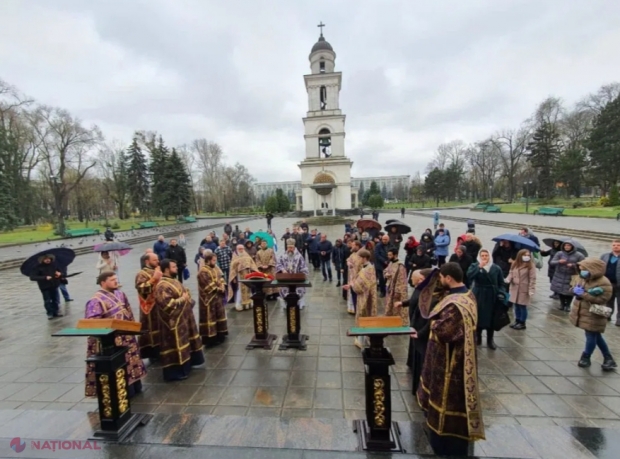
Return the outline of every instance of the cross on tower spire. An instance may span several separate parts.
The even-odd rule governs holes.
[[[325,24],[322,23],[322,20],[319,25],[316,26],[320,28],[320,34],[321,38],[323,36],[322,29],[324,26],[325,28]]]

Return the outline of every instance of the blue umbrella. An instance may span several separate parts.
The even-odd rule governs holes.
[[[255,243],[257,238],[259,238],[263,241],[266,241],[267,243],[268,248],[273,248],[274,246],[274,239],[269,233],[265,232],[258,232],[252,234],[249,239],[253,242]]]
[[[539,246],[531,240],[527,238],[515,234],[507,233],[496,237],[491,240],[496,242],[503,241],[510,241],[516,244],[521,245],[521,248],[526,248],[534,252],[539,252],[540,250]]]
[[[20,270],[23,275],[30,276],[36,267],[37,268],[41,262],[42,256],[49,255],[53,257],[56,267],[61,271],[65,270],[72,263],[75,258],[75,252],[69,248],[52,248],[35,254],[30,257],[21,265]]]

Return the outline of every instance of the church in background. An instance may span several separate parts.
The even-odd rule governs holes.
[[[322,30],[324,24],[320,23],[321,32],[317,42],[313,45],[309,57],[311,73],[304,76],[305,85],[308,96],[308,110],[304,121],[305,157],[298,166],[301,172],[301,181],[258,183],[253,184],[254,195],[261,201],[274,194],[278,188],[294,203],[296,211],[312,211],[315,215],[319,210],[323,215],[335,214],[336,210],[349,210],[359,208],[365,190],[369,189],[372,182],[376,183],[385,199],[391,199],[396,187],[408,189],[410,185],[410,176],[355,178],[350,177],[353,163],[345,154],[345,116],[339,106],[339,98],[343,73],[334,71],[336,55],[331,44],[325,40]]]

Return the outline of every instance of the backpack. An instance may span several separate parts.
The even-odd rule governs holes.
[[[542,269],[544,265],[542,255],[539,253],[541,252],[534,252],[533,255],[535,263],[536,268],[540,270],[541,269]]]

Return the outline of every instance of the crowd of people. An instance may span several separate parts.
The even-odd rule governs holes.
[[[404,235],[376,230],[359,230],[347,224],[343,236],[332,241],[302,220],[278,238],[271,230],[256,233],[226,224],[220,237],[213,231],[204,237],[193,259],[197,268],[199,316],[197,323],[193,313],[195,301],[183,281],[189,277],[187,245],[183,234],[167,243],[163,236],[144,254],[134,282],[140,305],[139,317],[144,332],[139,338],[121,337],[121,344],[127,347],[127,381],[131,394],[138,393],[146,371],[143,358],[162,363],[164,381],[185,380],[193,367],[204,365],[203,347],[217,346],[225,341],[228,334],[225,305],[232,302],[237,312],[252,308],[252,289],[242,281],[250,273],[319,273],[325,283],[336,281],[335,287],[340,289],[348,312],[357,318],[384,315],[401,317],[403,325],[413,327],[407,364],[413,375],[413,392],[426,413],[432,444],[447,454],[462,450],[467,441],[485,437],[477,390],[476,364],[475,351],[485,336],[488,349],[495,350],[494,333],[509,324],[509,310],[514,309],[513,330],[526,330],[529,309],[537,289],[537,276],[542,257],[549,257],[547,272],[551,286],[551,297],[559,300],[559,310],[569,313],[570,323],[585,331],[585,347],[577,365],[588,368],[597,346],[605,357],[601,368],[606,372],[618,368],[602,335],[616,310],[616,325],[620,326],[620,312],[615,304],[620,302],[620,240],[613,240],[611,250],[599,257],[587,257],[574,240],[554,240],[550,249],[538,251],[507,240],[500,240],[491,251],[484,248],[472,225],[453,242],[450,232],[442,222],[435,230],[427,229],[418,240],[410,235],[400,250]],[[86,318],[113,318],[135,321],[127,296],[118,287],[118,254],[102,253],[97,264],[99,290],[86,305]],[[48,316],[58,316],[49,299],[58,293],[63,276],[51,257],[43,257],[31,278],[41,288]],[[267,299],[284,302],[288,288],[266,290]],[[87,367],[86,396],[94,395],[93,370]],[[518,234],[539,246],[538,238],[525,227]],[[306,306],[304,288],[297,289],[300,309]],[[361,349],[368,345],[367,339],[355,339],[354,344]],[[88,355],[97,352],[95,340],[89,340]],[[277,242],[282,241],[285,249],[278,255]],[[450,423],[441,413],[453,413]],[[437,397],[445,388],[448,398]],[[447,435],[451,441],[439,441],[439,437]],[[463,372],[472,377],[463,382]],[[401,250],[406,256],[401,262]]]

